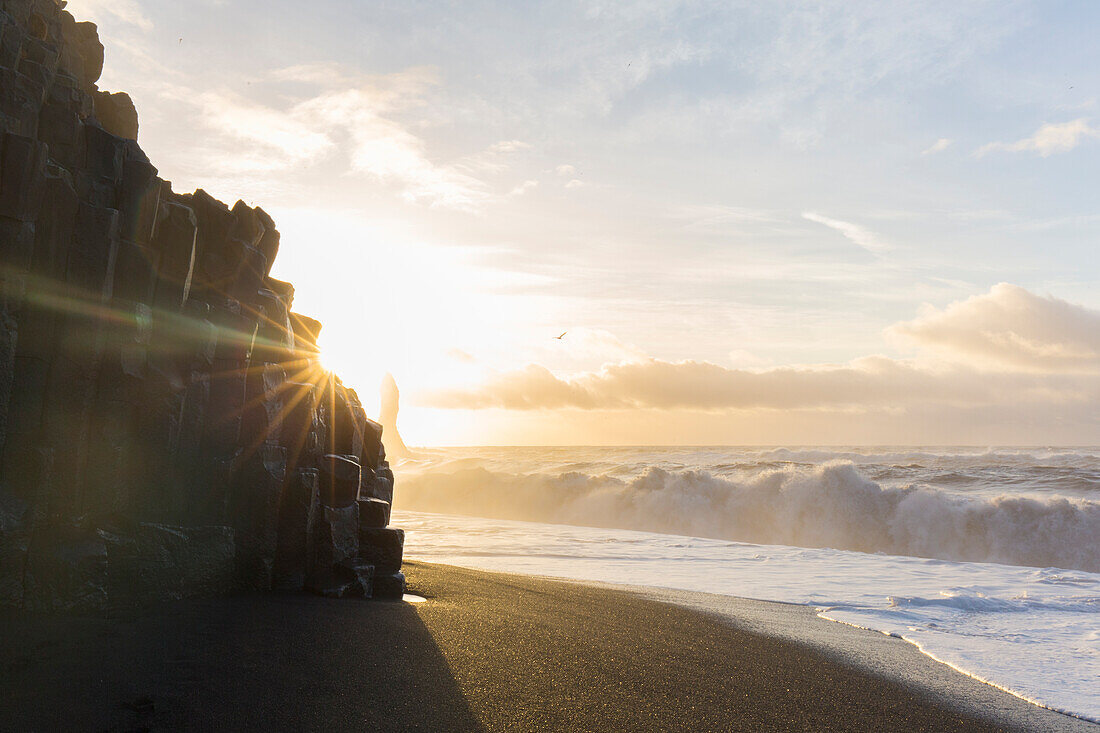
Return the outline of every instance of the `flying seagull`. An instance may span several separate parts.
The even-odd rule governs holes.
[[[562,340],[562,339],[567,332],[562,332],[562,334],[553,338],[557,340]]]

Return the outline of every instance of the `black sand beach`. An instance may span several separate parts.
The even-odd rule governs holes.
[[[612,589],[408,562],[411,590],[428,599],[418,604],[331,600],[302,595],[249,595],[166,604],[139,615],[115,618],[38,618],[10,613],[2,616],[2,725],[5,730],[406,730],[457,731],[648,730],[729,731],[737,730],[968,731],[1093,727],[1035,707],[1030,718],[1007,720],[997,711],[988,720],[916,685],[900,684],[812,646],[739,629],[721,617]],[[958,674],[960,684],[979,684]]]

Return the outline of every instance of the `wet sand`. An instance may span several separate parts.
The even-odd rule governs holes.
[[[879,731],[1096,730],[1100,727],[1037,708],[929,661],[927,670],[906,656],[920,653],[902,641],[851,629],[814,618],[807,608],[652,590],[649,598],[625,590],[408,562],[411,591],[428,599],[418,604],[324,599],[301,595],[251,595],[183,601],[118,618],[34,618],[11,612],[0,617],[0,689],[4,690],[0,724],[5,730],[253,730],[598,731],[875,730]],[[836,628],[829,632],[809,629],[816,623]],[[833,630],[846,642],[829,642]]]

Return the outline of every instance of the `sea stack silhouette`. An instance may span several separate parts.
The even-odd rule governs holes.
[[[308,591],[324,595],[401,598],[406,582],[400,571],[404,534],[388,526],[393,480],[381,442],[382,426],[369,419],[355,391],[322,366],[317,341],[322,324],[294,310],[294,287],[269,275],[281,243],[274,221],[264,210],[238,201],[231,207],[203,191],[177,193],[140,148],[137,113],[129,96],[98,89],[105,54],[95,24],[76,21],[60,0],[0,0],[0,569],[0,609],[89,613],[238,589]]]
[[[408,456],[410,452],[404,443],[397,427],[397,421],[400,393],[394,377],[390,373],[386,373],[381,384],[381,393],[379,421],[383,429],[383,443],[388,457],[401,457]]]

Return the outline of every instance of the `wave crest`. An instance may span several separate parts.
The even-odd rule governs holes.
[[[789,466],[769,468],[743,478],[719,477],[705,470],[672,471],[653,467],[630,479],[579,472],[517,474],[474,468],[451,470],[426,469],[402,475],[399,509],[554,523],[639,530],[767,544],[836,549],[974,562],[988,562],[1100,572],[1100,502],[1055,496],[962,496],[922,486],[885,487],[867,478],[849,461],[833,461],[810,467]]]

